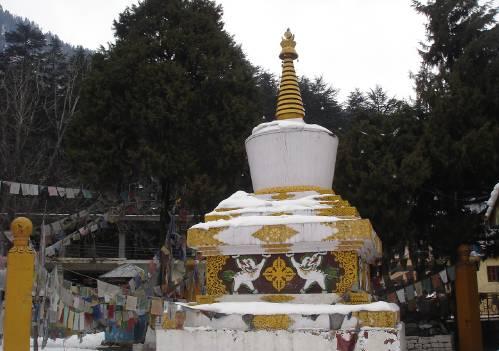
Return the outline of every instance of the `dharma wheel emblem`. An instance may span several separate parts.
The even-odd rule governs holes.
[[[285,262],[282,258],[278,257],[273,261],[272,266],[265,269],[263,275],[268,281],[272,282],[272,286],[278,291],[280,291],[285,288],[287,282],[291,281],[294,277],[296,275],[292,268],[288,267]]]

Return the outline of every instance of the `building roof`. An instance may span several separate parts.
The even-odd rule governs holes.
[[[143,269],[135,265],[131,264],[124,264],[100,276],[100,278],[132,278],[138,275],[142,275],[145,273]]]

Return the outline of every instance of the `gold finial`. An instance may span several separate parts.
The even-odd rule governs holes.
[[[27,246],[29,238],[32,232],[33,226],[31,220],[25,217],[18,217],[13,220],[11,224],[11,231],[13,235],[14,246]]]
[[[288,28],[283,37],[280,44],[282,48],[279,58],[283,60],[282,65],[282,74],[278,97],[276,115],[276,119],[280,120],[285,119],[303,118],[305,116],[305,112],[302,101],[297,77],[295,71],[293,61],[299,57],[295,49],[296,43],[294,40],[294,36]]]
[[[298,54],[295,50],[296,43],[294,40],[294,34],[291,33],[289,27],[286,32],[285,32],[280,44],[282,48],[281,52],[279,56],[280,59],[283,60],[286,58],[296,59],[298,58]]]

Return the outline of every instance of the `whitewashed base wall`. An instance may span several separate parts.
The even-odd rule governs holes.
[[[179,351],[197,351],[201,349],[207,351],[301,351],[305,350],[322,351],[347,351],[345,346],[338,348],[338,337],[348,341],[355,333],[357,338],[354,351],[406,351],[405,338],[405,332],[402,323],[397,329],[362,328],[359,332],[347,331],[333,331],[329,332],[321,331],[249,331],[227,330],[157,330],[156,335],[156,351],[174,350]]]

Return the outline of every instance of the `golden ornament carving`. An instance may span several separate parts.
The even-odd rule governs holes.
[[[278,257],[273,261],[272,266],[266,268],[263,274],[267,281],[271,281],[273,288],[280,292],[286,286],[287,282],[291,281],[294,277],[296,275],[292,268],[288,267],[285,261],[280,257]]]
[[[286,330],[292,325],[293,321],[288,315],[282,314],[278,314],[276,315],[258,315],[254,316],[252,323],[254,328],[258,330]]]
[[[340,268],[344,269],[344,274],[340,278],[336,285],[334,292],[339,293],[343,293],[352,287],[357,278],[358,264],[358,257],[355,251],[337,251],[331,253],[335,256],[335,260],[339,263]]]
[[[226,289],[225,285],[218,275],[221,270],[226,263],[228,256],[210,256],[206,258],[207,263],[206,270],[206,289],[207,295],[220,296],[226,293]]]
[[[188,230],[187,237],[187,245],[190,247],[199,248],[212,246],[225,245],[225,244],[214,237],[222,231],[228,227],[214,227],[207,230],[198,228],[192,228]]]
[[[365,240],[371,240],[373,230],[370,221],[366,219],[357,219],[353,220],[344,220],[332,222],[324,222],[320,224],[333,228],[333,234],[323,239],[322,241],[347,240],[351,239],[358,240],[360,239]]]
[[[334,190],[316,186],[306,186],[300,185],[298,186],[273,187],[260,189],[254,192],[255,195],[264,194],[284,193],[295,192],[299,192],[314,191],[320,194],[329,194],[334,195]]]
[[[366,327],[391,328],[395,328],[399,320],[399,315],[397,312],[387,311],[361,311],[357,312],[353,312],[352,315],[360,320],[361,326]]]
[[[251,235],[252,236],[266,243],[283,243],[292,237],[299,233],[292,228],[285,225],[265,225],[260,229]]]
[[[288,295],[280,294],[278,295],[266,295],[262,297],[261,296],[261,300],[268,302],[279,303],[285,303],[291,301],[292,301],[296,298],[294,296]]]

